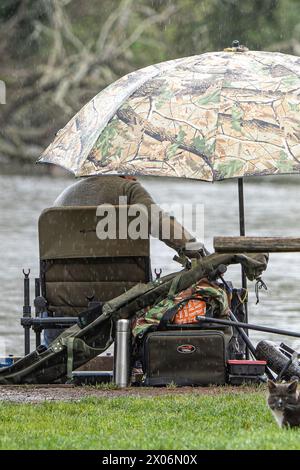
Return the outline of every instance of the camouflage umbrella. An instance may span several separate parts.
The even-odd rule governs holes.
[[[77,176],[113,174],[151,175],[188,178],[211,181],[234,177],[290,173],[300,173],[300,61],[298,57],[277,53],[249,51],[239,52],[240,48],[234,48],[229,51],[210,53],[165,62],[136,71],[120,79],[99,93],[74,116],[42,155],[39,161],[58,164],[71,171]]]

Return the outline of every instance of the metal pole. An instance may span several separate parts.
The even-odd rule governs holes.
[[[39,297],[40,295],[40,280],[39,278],[35,278],[35,298]],[[39,312],[38,311],[37,307],[35,305],[35,316],[37,317]]]
[[[238,180],[238,184],[239,204],[239,218],[240,232],[240,236],[245,236],[245,221],[244,200],[244,183],[243,178],[239,178]],[[242,287],[246,289],[247,289],[247,279],[244,272],[243,267],[242,268]],[[248,318],[245,319],[248,321]]]
[[[24,279],[24,298],[23,313],[23,317],[28,318],[32,317],[31,316],[30,295],[30,280],[29,276],[30,272],[30,268],[26,273],[23,269]],[[30,326],[25,325],[24,330],[24,350],[25,356],[30,353]]]
[[[239,220],[240,232],[240,236],[245,236],[245,222],[244,199],[244,182],[243,178],[238,178],[238,186],[239,208]],[[241,267],[242,285],[243,289],[247,289],[247,280],[243,267]],[[245,320],[247,324],[248,322],[248,308],[247,299],[244,304],[245,308]],[[246,349],[246,358],[249,359],[249,349],[247,344]],[[246,328],[245,332],[248,336],[250,334]]]
[[[245,222],[244,203],[244,195],[243,182],[243,178],[238,178],[238,182],[239,202],[239,212],[240,232],[240,236],[245,236]]]
[[[35,299],[40,296],[40,278],[35,278]],[[41,343],[41,329],[37,328],[35,331],[36,337],[36,349]],[[39,310],[37,307],[36,302],[35,305],[35,316],[38,317],[39,315]]]
[[[202,323],[212,323],[235,327],[237,328],[241,328],[245,329],[246,328],[254,330],[287,336],[295,337],[300,338],[300,333],[292,332],[287,330],[277,329],[269,327],[257,326],[259,325],[245,323],[236,321],[232,321],[223,319],[218,319],[211,317],[200,317],[200,316],[196,318]]]

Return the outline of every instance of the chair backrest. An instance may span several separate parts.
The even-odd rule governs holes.
[[[97,207],[91,206],[77,206],[55,207],[44,210],[39,219],[40,276],[41,284],[41,293],[48,300],[48,310],[57,316],[76,316],[87,307],[89,300],[107,301],[123,293],[140,282],[144,283],[149,281],[151,277],[150,268],[150,259],[149,236],[145,239],[119,238],[119,222],[120,212],[128,214],[128,206],[107,206],[102,206],[102,213],[105,208],[109,211],[114,210],[116,219],[116,239],[99,239],[97,232],[97,225],[101,219],[96,215]],[[128,216],[129,224],[132,218]]]

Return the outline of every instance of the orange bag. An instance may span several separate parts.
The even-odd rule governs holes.
[[[206,302],[200,299],[196,300],[191,299],[179,309],[174,318],[173,324],[174,323],[178,325],[183,324],[198,323],[196,316],[205,316],[206,312]]]

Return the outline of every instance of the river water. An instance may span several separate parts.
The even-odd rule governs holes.
[[[44,208],[49,207],[61,191],[74,180],[67,177],[0,175],[0,355],[11,353],[19,355],[23,353],[23,332],[19,320],[22,313],[23,297],[23,281],[22,268],[30,268],[32,281],[38,274],[38,247],[37,224],[39,215]],[[239,227],[238,218],[237,181],[218,182],[213,184],[201,182],[146,178],[141,181],[159,204],[197,204],[204,209],[204,230],[200,221],[196,226],[197,236],[204,239],[207,248],[211,250],[213,237],[219,235],[237,235]],[[283,236],[300,236],[300,219],[299,215],[300,193],[299,176],[284,178],[262,177],[246,181],[245,188],[246,231],[248,235]],[[299,295],[300,269],[300,252],[286,254],[271,254],[268,269],[263,278],[268,286],[268,292],[262,291],[259,304],[255,305],[254,283],[249,283],[250,294],[249,315],[251,322],[263,325],[300,331],[300,300]],[[164,274],[181,268],[172,259],[174,252],[158,240],[151,240],[152,268],[162,268]],[[256,332],[250,332],[251,337],[255,343],[261,339],[284,340],[289,345],[300,348],[300,340]],[[240,270],[238,266],[232,266],[226,274],[226,279],[233,281],[237,287],[240,283]],[[184,219],[187,228],[193,229],[192,220]],[[180,209],[176,205],[174,212],[180,220]]]

